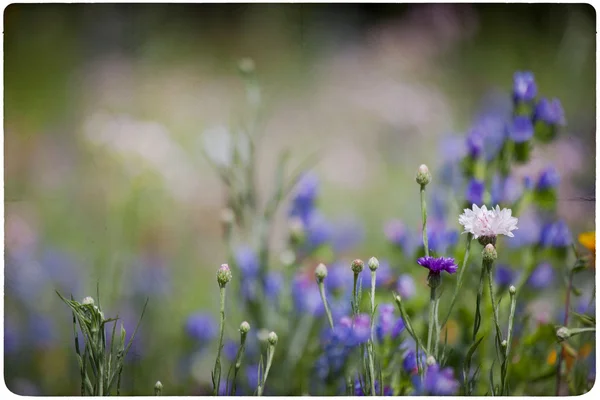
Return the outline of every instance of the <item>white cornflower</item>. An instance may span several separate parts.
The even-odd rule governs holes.
[[[459,216],[459,223],[464,226],[464,233],[472,233],[475,239],[482,237],[493,238],[501,234],[511,237],[515,237],[511,231],[517,229],[518,218],[512,217],[512,209],[501,209],[498,205],[494,208],[488,210],[484,204],[480,209],[476,204],[472,204],[472,210],[465,208],[464,213]]]

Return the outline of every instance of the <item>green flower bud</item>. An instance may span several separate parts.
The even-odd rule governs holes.
[[[376,271],[377,270],[379,266],[379,262],[377,258],[373,257],[371,257],[368,261],[368,265],[370,270],[372,271]]]
[[[501,346],[504,348],[508,347],[507,346],[507,340],[504,340],[501,342]]]
[[[278,341],[278,337],[276,333],[274,332],[270,332],[267,338],[268,343],[273,346],[275,346],[276,345]]]
[[[315,276],[318,282],[321,283],[327,277],[328,271],[326,266],[322,263],[321,263],[316,267],[315,272]]]
[[[154,388],[155,390],[155,395],[157,395],[157,396],[161,394],[163,387],[162,383],[159,381],[158,380],[155,384]]]
[[[422,186],[425,186],[431,182],[432,178],[431,174],[429,171],[428,167],[424,164],[422,164],[418,169],[416,177],[416,182]]]
[[[219,268],[217,272],[217,281],[218,283],[221,288],[225,287],[228,282],[232,279],[232,274],[230,269],[228,265],[226,264],[222,264]]]
[[[512,295],[516,294],[516,289],[514,285],[511,285],[509,288],[509,293]]]
[[[558,341],[561,342],[567,339],[571,336],[571,334],[570,330],[566,327],[563,326],[558,329],[557,328],[556,334]]]
[[[92,297],[88,296],[82,300],[82,304],[85,305],[94,305],[94,299]]]
[[[364,268],[364,263],[363,261],[359,259],[354,259],[356,260],[352,261],[351,268],[354,273],[354,274],[358,274],[362,272]]]
[[[250,330],[250,325],[247,321],[243,321],[241,324],[239,329],[242,334],[247,334]]]
[[[483,253],[483,260],[488,263],[493,263],[497,258],[497,253],[495,247],[491,244],[487,244],[484,249],[482,255]]]
[[[429,355],[426,360],[426,364],[429,366],[431,366],[435,364],[436,362],[435,358],[431,355]]]

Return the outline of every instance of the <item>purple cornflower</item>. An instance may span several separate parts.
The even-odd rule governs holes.
[[[430,275],[440,275],[442,271],[447,271],[450,275],[456,272],[458,267],[457,266],[454,259],[450,258],[425,256],[418,259],[417,262],[420,265],[426,268],[430,271]]]
[[[409,299],[415,295],[416,289],[414,280],[411,275],[406,274],[402,274],[398,279],[396,289],[400,295],[404,299]]]
[[[300,218],[302,222],[306,224],[310,215],[315,207],[315,203],[319,190],[319,180],[316,174],[310,170],[302,174],[296,185],[295,192],[292,199],[292,207],[290,211],[290,216]]]
[[[491,200],[491,204],[513,204],[519,199],[522,194],[523,190],[517,179],[511,175],[504,178],[497,174],[493,176],[490,190]]]
[[[534,113],[534,121],[540,120],[544,122],[549,125],[565,125],[564,111],[560,102],[558,99],[554,98],[551,100],[542,97],[536,106]]]
[[[473,178],[469,182],[467,186],[465,194],[466,200],[469,204],[483,204],[483,199],[485,188],[485,183],[477,179]]]
[[[536,189],[541,191],[553,189],[557,187],[560,181],[560,177],[557,170],[553,166],[549,166],[541,172],[536,185]]]
[[[471,158],[475,159],[479,158],[482,154],[484,149],[484,135],[481,130],[477,127],[470,130],[467,136],[466,142],[467,148],[468,153]]]
[[[571,233],[567,225],[564,221],[561,220],[556,222],[547,224],[543,226],[541,231],[540,238],[540,244],[544,247],[562,248],[567,247],[571,244]]]
[[[188,317],[185,326],[185,330],[188,336],[201,344],[209,341],[216,337],[217,333],[217,328],[213,316],[207,313],[198,312],[193,314]]]
[[[454,376],[454,371],[449,367],[440,369],[439,365],[435,364],[434,365],[428,366],[425,373],[424,386],[425,394],[432,396],[447,396],[456,394],[459,387],[459,383]]]
[[[532,73],[528,71],[524,72],[515,72],[513,79],[513,100],[517,102],[521,101],[528,102],[534,99],[537,94],[537,87]]]
[[[496,283],[500,286],[504,286],[505,287],[510,285],[514,283],[518,275],[519,274],[508,266],[503,264],[498,264],[494,269],[494,279]]]
[[[507,137],[506,124],[510,114],[505,111],[503,107],[484,110],[477,118],[474,124],[484,137],[484,144],[483,153],[486,161],[491,161],[498,155]]]
[[[242,245],[237,248],[234,252],[234,256],[236,264],[240,270],[244,279],[255,277],[257,276],[260,267],[258,257],[255,251],[251,247],[246,245]]]
[[[394,312],[395,308],[393,304],[385,303],[378,306],[379,318],[376,327],[376,331],[377,337],[380,342],[383,341],[384,337],[389,336],[394,339],[400,334],[405,327],[404,323],[401,317],[395,317]]]
[[[509,135],[510,139],[516,143],[520,143],[529,141],[533,137],[534,131],[532,122],[530,118],[526,116],[516,116],[513,120],[512,124],[509,129]]]
[[[543,263],[538,265],[531,274],[527,282],[529,286],[535,289],[543,289],[549,286],[553,283],[555,274],[552,266],[548,263]]]

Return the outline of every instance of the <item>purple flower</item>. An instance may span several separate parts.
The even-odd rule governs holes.
[[[402,274],[398,279],[396,288],[401,297],[405,299],[409,299],[415,295],[416,291],[415,283],[413,277],[407,274]]]
[[[544,122],[549,125],[565,125],[564,111],[560,102],[558,99],[554,98],[551,100],[542,97],[536,106],[534,113],[534,121],[540,120]]]
[[[235,341],[231,340],[228,340],[224,343],[223,348],[223,353],[226,359],[231,362],[235,361],[237,354],[238,349],[238,345]]]
[[[283,274],[277,271],[270,271],[267,275],[264,288],[266,297],[271,300],[276,300],[279,296],[283,287],[284,283],[284,279]]]
[[[560,177],[557,170],[553,166],[549,166],[542,171],[538,179],[536,186],[536,190],[546,190],[553,189],[557,187],[560,181]]]
[[[514,248],[518,248],[530,246],[539,243],[540,239],[540,221],[536,214],[532,212],[528,212],[519,216],[519,224],[518,237],[507,237],[506,240],[509,247]]]
[[[412,232],[410,232],[400,220],[394,219],[385,224],[384,231],[387,239],[394,245],[401,248],[405,256],[412,256],[421,245],[421,241],[422,239]]]
[[[480,129],[474,128],[469,131],[467,137],[466,142],[468,153],[471,158],[476,159],[480,157],[483,152],[484,146],[484,135]]]
[[[365,234],[364,227],[361,221],[353,217],[346,217],[337,221],[333,224],[331,241],[334,249],[337,253],[345,252],[360,244],[364,240]]]
[[[354,394],[356,396],[365,396],[365,394],[363,390],[364,389],[361,383],[358,379],[355,379]],[[383,396],[392,396],[393,394],[393,390],[392,388],[388,386],[384,386],[383,391]],[[379,381],[375,380],[374,384],[375,388],[375,395],[379,397],[380,391],[380,385]],[[365,384],[364,380],[363,382],[363,386]]]
[[[405,327],[404,323],[401,317],[396,317],[394,314],[394,305],[387,303],[381,304],[378,308],[379,314],[379,318],[376,327],[376,331],[377,337],[380,342],[383,341],[384,337],[389,336],[394,339],[400,334]]]
[[[571,233],[567,225],[564,221],[561,220],[553,223],[545,224],[542,228],[540,236],[540,244],[544,247],[548,247],[561,248],[568,247],[571,243]]]
[[[499,204],[503,203],[508,204],[513,204],[519,199],[523,191],[521,186],[515,177],[513,175],[503,178],[497,174],[493,176],[490,190],[491,198],[491,204]]]
[[[213,316],[207,313],[198,312],[193,314],[188,317],[185,326],[185,330],[188,336],[201,344],[209,341],[216,337],[217,333],[217,328]]]
[[[315,206],[315,201],[318,195],[319,187],[319,180],[316,174],[310,170],[302,174],[297,183],[292,201],[292,207],[290,211],[290,216],[295,217],[299,217],[305,225]]]
[[[309,279],[305,274],[297,274],[293,281],[292,288],[292,296],[295,308],[298,313],[309,313],[315,316],[320,316],[324,312],[324,308],[317,285],[313,278]]]
[[[246,377],[248,386],[253,390],[253,389],[257,388],[259,375],[258,374],[258,365],[256,364],[250,364],[252,365],[247,365],[246,370]]]
[[[330,241],[333,233],[333,227],[330,221],[326,219],[324,215],[318,210],[313,210],[308,217],[305,228],[306,230],[306,238],[308,246],[312,249],[316,248]]]
[[[483,151],[485,160],[490,161],[494,159],[500,151],[507,137],[506,126],[507,121],[510,115],[502,108],[496,108],[487,110],[478,116],[474,124],[484,137],[484,147]]]
[[[327,277],[324,282],[326,287],[329,291],[335,291],[340,290],[351,289],[353,282],[353,278],[352,274],[348,269],[346,265],[342,263],[337,262],[328,267],[328,273]]]
[[[370,337],[370,318],[368,314],[359,314],[355,316],[354,321],[354,326],[353,333],[354,339],[356,344],[365,343]]]
[[[249,246],[243,245],[235,249],[234,256],[236,264],[242,273],[243,278],[247,278],[256,277],[258,273],[260,267],[258,257],[255,251]]]
[[[509,135],[510,139],[517,143],[526,142],[530,140],[533,136],[534,130],[532,122],[530,118],[526,116],[516,116],[513,120],[512,124],[509,129]]]
[[[504,286],[505,287],[510,285],[514,283],[518,275],[517,272],[512,269],[508,266],[503,264],[498,264],[494,269],[494,279],[496,283],[500,286]]]
[[[455,395],[459,387],[459,382],[454,377],[454,372],[450,367],[446,368],[440,369],[439,365],[435,364],[428,367],[425,373],[424,383],[424,387],[426,395],[435,396],[444,396]]]
[[[439,275],[443,271],[447,271],[450,275],[456,272],[458,268],[453,258],[447,258],[441,257],[437,258],[429,256],[418,258],[417,263],[420,265],[430,270],[430,275]]]
[[[513,98],[515,102],[521,101],[528,102],[534,99],[537,94],[537,88],[535,83],[533,74],[528,71],[526,72],[515,72],[513,79]]]
[[[405,353],[403,360],[403,363],[402,363],[404,371],[410,374],[414,374],[418,373],[418,369],[417,360],[414,350],[410,350]],[[424,352],[420,351],[419,353],[419,357],[422,365],[425,365],[426,358]]]
[[[448,161],[454,163],[460,162],[462,158],[466,155],[466,149],[464,145],[464,137],[461,135],[447,135],[440,140],[439,151],[440,156],[442,157],[444,161]]]
[[[483,199],[485,188],[484,182],[474,178],[470,180],[467,186],[465,195],[466,201],[470,204],[483,204]]]
[[[554,279],[554,271],[552,267],[549,263],[542,263],[536,267],[530,276],[527,282],[529,286],[535,289],[543,289],[549,286],[553,283]]]

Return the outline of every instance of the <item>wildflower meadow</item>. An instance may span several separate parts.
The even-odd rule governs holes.
[[[430,110],[421,121],[415,116],[427,101],[414,90],[361,72],[355,111],[344,111],[343,133],[331,152],[327,127],[311,134],[308,114],[297,114],[299,99],[278,105],[275,92],[293,89],[267,77],[278,72],[268,65],[268,49],[228,58],[219,68],[220,84],[190,78],[196,71],[166,65],[164,70],[188,74],[183,81],[145,69],[156,53],[164,57],[187,48],[195,36],[180,25],[166,41],[148,41],[131,65],[121,60],[123,48],[87,64],[99,84],[94,98],[82,97],[82,122],[70,114],[34,145],[19,137],[51,125],[46,114],[37,125],[25,113],[53,102],[22,102],[6,78],[5,170],[4,379],[9,391],[22,395],[370,396],[574,396],[590,392],[596,380],[595,174],[594,159],[582,147],[595,145],[595,106],[590,120],[555,87],[562,70],[545,60],[542,40],[525,50],[537,54],[499,67],[464,64],[467,85],[450,90],[450,108],[467,123],[445,118],[442,131],[430,137],[422,126],[440,117]],[[514,4],[492,9],[445,5],[415,5],[399,11],[388,39],[383,29],[369,36],[360,29],[342,41],[344,50],[315,46],[337,56],[323,83],[350,73],[351,65],[375,58],[357,47],[365,34],[365,49],[382,46],[380,58],[395,52],[395,38],[409,37],[427,47],[426,19],[445,18],[448,38],[455,17],[456,49],[447,37],[448,52],[484,60],[486,52],[477,53],[467,24],[475,18],[491,23],[494,18],[513,18]],[[96,24],[89,43],[135,43],[127,23],[153,26],[161,16],[158,8],[145,12],[89,5],[89,16],[114,17],[114,38]],[[23,56],[27,35],[17,29],[68,9],[40,5],[42,11],[12,6],[5,10],[5,63]],[[263,12],[275,18],[272,42],[258,30],[247,33],[276,47],[278,29],[296,14],[315,22],[334,14],[324,8],[257,7],[256,20],[242,18],[250,27]],[[354,78],[326,93],[294,87],[335,127],[335,114]],[[422,74],[450,73],[446,64],[414,54],[411,80]],[[204,21],[233,9],[224,4],[184,9]],[[512,55],[505,32],[484,41],[486,51]],[[221,53],[199,39],[192,47],[211,55],[198,64],[207,70]],[[376,126],[367,136],[380,145],[376,150],[347,133]],[[543,15],[555,23],[562,14],[588,18],[587,10],[563,5],[572,14],[549,12]],[[148,106],[136,119],[114,110],[132,110],[140,102]],[[164,23],[186,18],[166,5]],[[391,56],[379,72],[396,68],[403,59]],[[212,25],[201,32],[218,42],[220,29]],[[566,27],[561,40],[585,45]],[[339,36],[307,28],[307,32],[333,41]],[[267,133],[287,129],[303,132],[287,137]],[[571,159],[585,160],[582,170],[567,168]],[[380,99],[409,90],[401,102]],[[196,111],[216,124],[195,123]],[[494,90],[481,90],[476,82],[494,82]],[[196,98],[185,87],[198,84],[202,89]],[[164,83],[166,101],[152,95]],[[44,39],[39,37],[32,48],[43,53]],[[67,43],[67,30],[50,34]],[[352,188],[337,193],[333,182]],[[477,99],[459,107],[461,96]],[[572,150],[571,134],[583,145]],[[373,27],[386,26],[375,13]],[[594,76],[582,61],[582,76]],[[575,63],[576,54],[556,59]],[[22,73],[8,64],[10,77]],[[34,91],[61,92],[33,85]],[[519,37],[538,37],[525,29]],[[232,55],[244,48],[241,38]],[[222,95],[223,86],[236,94]]]

